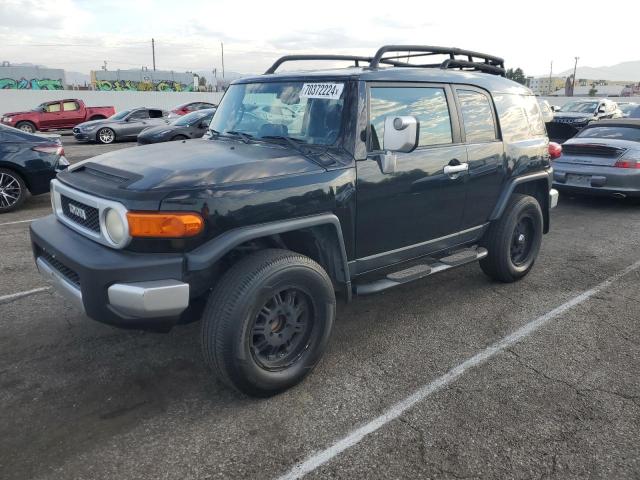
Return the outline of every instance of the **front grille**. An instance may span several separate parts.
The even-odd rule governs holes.
[[[40,255],[49,265],[55,269],[62,275],[70,282],[76,286],[80,288],[80,279],[78,274],[72,269],[68,267],[61,262],[50,254],[44,250],[40,250]]]
[[[603,145],[593,144],[565,144],[563,147],[563,154],[582,156],[591,156],[607,158],[616,158],[623,154],[627,149]]]
[[[71,199],[61,194],[61,204],[64,216],[68,219],[81,226],[100,234],[99,211],[97,208],[89,206],[77,201]]]

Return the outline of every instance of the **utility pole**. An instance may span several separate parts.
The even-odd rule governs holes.
[[[224,81],[225,75],[224,58],[224,46],[222,42],[221,41],[221,45],[222,65],[222,77]]]
[[[155,52],[155,42],[153,37],[152,40],[152,53],[153,67],[153,71],[157,70],[156,69]]]
[[[575,59],[574,70],[573,77],[572,92],[572,96],[576,95],[575,94],[575,86],[576,78],[577,64],[579,59],[580,58],[576,56]]]
[[[551,61],[550,73],[549,78],[549,95],[551,95],[553,89],[552,84],[553,65],[553,61]]]

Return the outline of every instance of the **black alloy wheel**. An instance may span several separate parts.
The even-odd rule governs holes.
[[[26,187],[21,177],[13,171],[5,169],[0,169],[0,213],[8,212],[17,209],[23,202],[26,196]]]

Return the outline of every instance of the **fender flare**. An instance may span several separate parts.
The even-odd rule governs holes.
[[[503,190],[493,211],[488,220],[493,221],[499,219],[502,215],[507,205],[510,198],[517,186],[526,183],[543,179],[546,179],[549,185],[549,190],[551,186],[553,172],[552,169],[545,170],[520,176],[513,178]]]
[[[219,260],[227,253],[237,246],[248,241],[262,237],[294,231],[316,226],[329,225],[334,226],[341,258],[342,270],[342,279],[337,279],[345,283],[347,299],[350,300],[352,295],[351,282],[348,261],[340,222],[337,216],[332,213],[321,214],[236,228],[225,232],[186,254],[186,266],[188,271],[194,271],[203,270],[209,267]]]

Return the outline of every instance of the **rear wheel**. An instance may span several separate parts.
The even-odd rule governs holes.
[[[308,257],[290,251],[269,249],[257,252],[242,259],[224,275],[210,297],[203,314],[202,337],[203,352],[206,363],[223,382],[248,395],[264,397],[274,395],[291,387],[301,381],[315,366],[321,358],[329,339],[335,315],[335,297],[332,283],[324,269]]]
[[[27,133],[35,133],[36,129],[35,125],[31,122],[27,121],[21,121],[16,124],[16,128],[23,131]]]
[[[100,128],[96,134],[96,138],[99,143],[106,144],[112,144],[115,140],[115,133],[112,129],[104,127],[106,128]]]
[[[21,176],[11,170],[0,168],[0,213],[5,213],[17,209],[25,200],[27,193],[26,186]]]
[[[541,208],[537,200],[532,196],[520,194],[513,194],[501,218],[495,222],[491,224],[481,244],[488,250],[488,255],[480,261],[480,265],[485,274],[494,279],[507,283],[516,281],[528,274],[535,262],[541,245],[543,225],[543,218]]]

